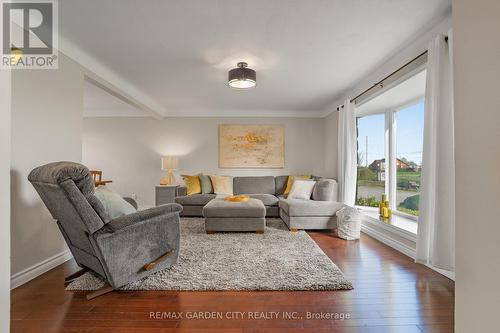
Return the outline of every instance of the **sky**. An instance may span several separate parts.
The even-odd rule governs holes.
[[[421,165],[422,159],[424,119],[424,100],[400,110],[396,114],[396,149],[398,158],[403,158]],[[377,159],[384,158],[384,144],[385,118],[384,114],[379,114],[358,118],[358,152],[362,153],[362,157],[363,165],[366,165],[366,137],[368,137],[368,165]]]

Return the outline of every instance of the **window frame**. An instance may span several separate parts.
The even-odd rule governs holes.
[[[389,199],[391,209],[394,214],[414,221],[418,221],[419,217],[406,213],[397,210],[396,201],[392,199],[396,198],[397,186],[397,161],[396,142],[397,128],[396,113],[401,110],[412,106],[425,100],[425,91],[424,94],[404,103],[390,109],[383,108],[367,112],[356,112],[355,115],[356,119],[367,116],[384,114],[385,120],[385,124],[384,157],[386,161],[385,170],[385,193]],[[371,96],[367,99],[358,105],[361,105],[368,102],[380,94],[395,87],[410,78],[426,70],[426,64],[425,64],[417,68],[398,80],[378,94]],[[358,206],[362,209],[370,207]]]

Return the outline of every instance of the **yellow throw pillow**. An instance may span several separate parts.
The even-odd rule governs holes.
[[[306,180],[311,178],[311,175],[296,175],[294,176],[288,176],[288,178],[286,186],[284,193],[284,196],[287,197],[292,187],[294,180],[299,179]]]
[[[229,176],[210,176],[215,194],[226,195],[233,195],[233,177]]]
[[[187,175],[181,175],[185,183],[187,190],[187,194],[188,196],[201,193],[201,185],[200,180],[198,175],[191,176]]]

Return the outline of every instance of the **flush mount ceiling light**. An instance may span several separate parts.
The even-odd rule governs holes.
[[[233,88],[242,89],[251,88],[256,86],[256,72],[248,67],[247,69],[248,63],[244,62],[237,63],[237,68],[231,69],[228,74],[228,85]]]

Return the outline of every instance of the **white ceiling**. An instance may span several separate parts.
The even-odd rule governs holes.
[[[65,0],[59,2],[61,35],[111,71],[120,75],[128,85],[135,88],[166,111],[163,115],[230,115],[235,116],[272,113],[305,115],[322,112],[344,92],[373,70],[397,50],[433,25],[450,10],[451,0],[349,0],[272,0],[188,0],[176,1],[154,0],[143,1],[123,0]],[[243,91],[231,90],[227,85],[227,72],[239,61],[246,61],[257,73],[257,88]],[[89,102],[95,110],[108,110],[95,104],[99,98],[94,98],[94,102]]]
[[[363,115],[382,112],[389,110],[394,110],[417,101],[425,96],[426,80],[426,70],[424,70],[419,73],[409,78],[403,82],[375,97],[356,108],[357,115]]]

